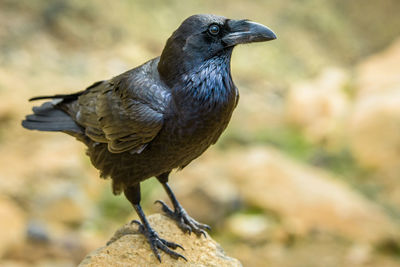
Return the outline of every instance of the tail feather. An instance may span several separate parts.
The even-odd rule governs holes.
[[[57,122],[70,122],[71,120],[71,118],[64,116],[44,116],[33,114],[26,116],[26,120],[34,122],[54,122],[57,117]]]
[[[85,89],[85,90],[77,92],[78,93],[68,94],[58,94],[50,96],[41,96],[30,98],[29,101],[33,101],[47,99],[61,99],[65,102],[76,100],[79,96],[83,94],[93,88],[96,87],[104,82],[105,81],[97,81],[90,86]]]
[[[30,98],[29,101],[33,101],[47,99],[57,99],[70,100],[74,100],[83,93],[81,92],[73,94],[60,94],[49,96],[41,96]]]
[[[32,109],[34,114],[27,115],[25,119],[22,122],[22,126],[27,129],[43,131],[62,131],[66,132],[71,133],[75,136],[79,136],[80,134],[84,134],[84,129],[80,126],[71,118],[69,114],[60,109],[60,106],[64,106],[64,105],[76,100],[83,94],[89,91],[89,90],[102,84],[105,81],[98,81],[93,84],[84,90],[76,93],[70,94],[60,94],[49,96],[40,96],[29,99],[31,101],[46,99],[53,99],[52,101],[46,102],[39,106]]]
[[[82,128],[65,112],[59,109],[51,102],[46,102],[38,107],[34,107],[33,110],[34,114],[27,115],[25,119],[22,122],[22,126],[27,129],[43,131],[69,131],[79,133],[83,132]]]

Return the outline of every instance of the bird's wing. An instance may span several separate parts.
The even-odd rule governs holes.
[[[163,111],[168,100],[169,94],[149,75],[148,70],[144,69],[139,71],[135,70],[125,73],[88,90],[78,98],[78,102],[72,103],[69,109],[74,111],[75,121],[85,128],[85,134],[94,141],[108,144],[108,150],[113,153],[118,153],[129,151],[132,153],[140,153],[147,145],[158,133],[163,125]]]

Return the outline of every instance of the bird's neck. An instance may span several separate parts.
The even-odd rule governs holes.
[[[186,73],[182,74],[177,82],[172,88],[172,97],[176,107],[185,109],[190,108],[195,112],[211,112],[219,110],[232,105],[232,101],[236,100],[237,92],[231,77],[230,66],[231,53],[212,58],[192,69]]]

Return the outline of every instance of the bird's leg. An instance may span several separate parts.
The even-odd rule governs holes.
[[[159,237],[158,235],[152,228],[147,220],[145,215],[140,205],[140,184],[133,186],[129,187],[124,190],[124,193],[126,197],[132,204],[139,217],[140,221],[135,220],[131,222],[139,225],[139,231],[146,237],[153,252],[157,258],[161,263],[161,258],[158,250],[160,249],[172,257],[176,259],[181,258],[187,260],[184,256],[170,249],[174,249],[179,248],[183,249],[183,247],[175,243],[167,241]]]
[[[173,219],[177,222],[179,227],[185,232],[189,232],[189,235],[192,231],[197,235],[202,235],[206,236],[204,229],[211,230],[210,226],[198,222],[188,215],[187,213],[177,200],[174,194],[168,184],[168,179],[169,173],[165,173],[156,177],[163,186],[166,192],[172,203],[174,210],[171,210],[162,200],[158,200],[155,202],[161,204],[163,210],[169,217]]]

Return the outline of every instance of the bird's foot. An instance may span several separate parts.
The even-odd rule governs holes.
[[[190,235],[193,231],[197,236],[204,235],[205,238],[207,233],[203,230],[210,230],[211,228],[210,226],[198,222],[188,215],[186,211],[179,205],[174,211],[169,208],[167,204],[160,200],[158,200],[154,203],[158,203],[161,204],[163,212],[165,212],[167,216],[175,220],[182,231],[186,233],[188,231]]]
[[[187,261],[187,259],[182,255],[174,251],[176,248],[180,248],[183,250],[185,249],[180,245],[173,242],[170,242],[163,239],[159,237],[157,233],[151,228],[147,228],[140,222],[136,220],[132,220],[131,224],[136,223],[139,227],[139,232],[144,235],[147,239],[151,249],[158,260],[161,262],[161,258],[159,252],[159,250],[161,250],[175,259],[181,258]]]

